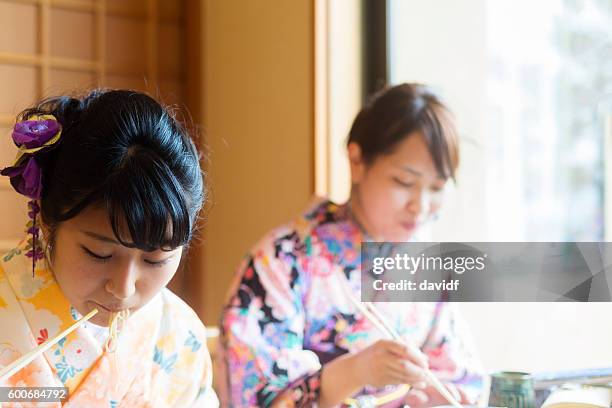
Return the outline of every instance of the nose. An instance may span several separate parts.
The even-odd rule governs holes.
[[[114,271],[112,275],[106,284],[105,289],[116,298],[120,300],[124,300],[130,298],[136,291],[137,271],[135,265],[131,262],[127,262],[126,264],[122,265]]]
[[[414,196],[409,200],[408,205],[410,211],[414,214],[417,219],[425,218],[429,213],[431,208],[431,204],[432,200],[431,193],[428,189],[424,188],[420,188],[416,190],[416,191]]]

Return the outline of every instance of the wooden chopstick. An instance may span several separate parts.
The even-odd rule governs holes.
[[[433,373],[430,369],[426,369],[425,373],[432,384],[450,404],[457,408],[463,408],[461,404],[456,400],[448,390]],[[370,314],[376,317],[380,323],[380,326],[384,327],[388,335],[395,340],[402,343],[406,341],[388,324],[388,323],[377,308],[372,304],[368,304],[367,308],[369,309]]]
[[[98,309],[94,309],[69,327],[52,338],[46,341],[5,367],[0,370],[0,383],[10,377],[23,368],[41,354],[49,349],[63,338],[86,322],[88,320],[98,313]]]
[[[347,280],[343,272],[340,272],[341,278],[341,286],[345,294],[358,310],[375,326],[386,336],[398,342],[405,343],[405,341],[389,323],[379,310],[378,310],[372,302],[361,302],[350,292],[350,288]],[[452,405],[456,408],[464,408],[454,397],[450,392],[430,370],[426,368],[425,372],[427,377],[431,383],[442,396]]]
[[[447,401],[457,408],[463,408],[461,404],[454,398],[450,392],[431,371],[432,370],[427,369],[426,374],[428,378],[432,384],[441,394]],[[365,304],[371,314],[376,317],[387,330],[394,340],[401,342],[404,341],[397,331],[390,325],[386,319],[381,313],[375,306],[372,302],[366,302]]]

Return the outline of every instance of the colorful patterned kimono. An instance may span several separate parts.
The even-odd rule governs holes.
[[[344,282],[359,300],[360,294],[360,246],[363,236],[347,207],[326,201],[316,203],[305,215],[289,225],[275,230],[256,245],[240,267],[222,317],[221,369],[229,372],[221,386],[222,401],[228,397],[231,405],[236,407],[271,406],[298,407],[315,406],[319,395],[321,369],[324,364],[346,353],[362,350],[384,336],[357,311],[340,284]],[[473,354],[470,339],[452,304],[440,303],[377,303],[378,308],[405,339],[428,355],[431,369],[443,381],[452,382],[476,399],[481,385],[481,366]],[[382,389],[365,388],[360,394],[382,398],[398,391],[396,386]],[[404,396],[387,406],[401,406]],[[337,279],[335,274],[344,274],[348,279]]]
[[[211,385],[212,374],[204,327],[193,311],[182,301],[165,288],[148,303],[130,316],[119,336],[115,353],[105,352],[90,330],[80,327],[6,381],[1,386],[18,387],[68,387],[69,398],[64,407],[92,408],[101,407],[217,407],[218,402]],[[24,256],[24,244],[3,257],[0,261],[0,366],[6,366],[44,341],[72,325],[80,317],[64,296],[50,271],[39,267],[32,278],[32,259]],[[30,404],[4,403],[2,407],[33,406],[56,407],[63,406],[58,402]]]

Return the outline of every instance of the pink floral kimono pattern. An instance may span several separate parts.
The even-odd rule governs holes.
[[[360,351],[384,336],[359,313],[342,288],[336,274],[344,274],[354,296],[360,297],[360,246],[364,238],[346,205],[340,206],[328,201],[319,201],[297,220],[268,234],[253,248],[239,268],[222,315],[221,370],[227,372],[220,384],[221,399],[236,407],[273,406],[296,407],[314,406],[319,396],[321,368],[328,362],[346,353]],[[481,386],[482,368],[473,351],[469,334],[451,303],[377,303],[378,307],[407,342],[417,345],[428,355],[431,368],[440,379],[454,383],[475,399]],[[385,396],[396,390],[393,386],[382,389],[363,389],[360,395]]]

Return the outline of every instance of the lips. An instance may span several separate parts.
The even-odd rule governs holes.
[[[403,228],[408,230],[412,230],[416,228],[417,224],[416,222],[404,222],[400,223]]]
[[[129,307],[125,306],[115,305],[117,304],[104,305],[97,302],[92,302],[96,305],[108,312],[115,313],[116,313],[123,310],[129,309]]]

